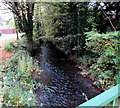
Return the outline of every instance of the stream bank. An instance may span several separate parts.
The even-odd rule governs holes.
[[[94,97],[102,92],[101,90],[96,87],[90,79],[86,78],[81,74],[81,70],[75,66],[78,65],[73,61],[69,59],[69,56],[65,54],[65,53],[54,46],[54,44],[50,43],[46,44],[48,45],[44,45],[40,47],[37,49],[37,53],[35,57],[40,66],[43,71],[41,74],[41,75],[37,80],[38,83],[41,83],[47,86],[48,88],[49,89],[45,88],[44,89],[39,87],[36,91],[38,101],[44,105],[42,106],[51,107],[58,107],[56,106],[63,107],[75,107],[84,102]]]

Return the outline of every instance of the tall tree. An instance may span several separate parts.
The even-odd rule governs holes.
[[[32,41],[33,33],[33,22],[34,8],[34,3],[32,2],[6,2],[7,5],[9,9],[13,12],[15,19],[16,25],[18,26],[19,30],[19,31],[27,33],[26,34],[26,36],[28,41]]]

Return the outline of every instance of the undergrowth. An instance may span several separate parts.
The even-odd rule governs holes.
[[[13,51],[15,47],[14,42],[10,42],[6,45],[5,45],[4,49],[7,51],[12,52]]]
[[[77,59],[76,61],[81,64],[83,64],[86,68],[87,74],[90,74],[92,78],[96,80],[96,82],[100,83],[101,84],[103,88],[110,88],[116,84],[117,75],[120,68],[120,54],[119,50],[120,46],[119,42],[120,34],[119,32],[110,32],[105,34],[101,34],[97,32],[93,31],[89,32],[87,32],[85,33],[86,39],[86,44],[83,48],[81,38],[82,36],[78,34],[79,35],[71,35],[64,37],[57,38],[51,37],[45,38],[42,40],[51,41],[56,44],[57,47],[63,50],[68,54],[73,54]]]
[[[95,62],[91,63],[89,72],[93,78],[97,77],[97,81],[101,83],[103,88],[109,88],[115,85],[116,85],[117,74],[118,74],[120,67],[120,61],[119,54],[120,56],[119,47],[120,49],[119,39],[120,35],[119,32],[110,32],[105,34],[101,34],[93,31],[86,33],[87,37],[86,42],[87,48],[85,49],[89,50],[95,54],[99,56],[95,56],[94,58],[90,58],[89,60],[95,60],[93,61]]]
[[[84,40],[80,38],[84,37],[80,34],[76,35],[71,35],[63,37],[56,37],[58,38],[50,37],[41,37],[42,40],[46,42],[47,41],[52,41],[56,46],[64,51],[68,54],[70,55],[73,54],[77,59],[76,61],[86,67],[87,74],[91,75],[92,79],[96,80],[96,84],[97,83],[101,84],[102,87],[107,89],[113,87],[111,86],[115,86],[117,83],[116,84],[117,75],[120,69],[120,50],[119,52],[120,45],[119,40],[120,36],[120,32],[110,32],[101,34],[95,31],[90,31],[92,32],[86,32],[84,35],[86,36],[85,41],[86,41],[84,46],[83,43],[85,43],[81,40]]]
[[[37,106],[39,104],[36,100],[36,96],[35,91],[38,87],[44,86],[42,84],[38,83],[34,80],[34,71],[37,71],[38,75],[40,75],[42,71],[36,62],[35,63],[32,57],[31,58],[28,52],[21,48],[23,47],[21,46],[18,45],[23,45],[22,44],[21,42],[16,44],[19,44],[15,47],[17,48],[19,47],[19,50],[16,50],[14,54],[13,53],[13,57],[6,61],[0,63],[0,105],[1,107],[14,106],[19,106],[17,107],[24,106]],[[11,45],[13,45],[12,43]]]

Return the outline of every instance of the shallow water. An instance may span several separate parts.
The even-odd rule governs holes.
[[[85,78],[80,74],[80,70],[76,67],[76,63],[70,60],[66,54],[61,51],[57,49],[54,45],[48,45],[46,46],[41,46],[40,50],[40,54],[39,52],[36,57],[37,59],[40,63],[40,67],[41,67],[43,71],[40,78],[38,82],[42,83],[48,87],[50,89],[44,88],[45,89],[40,88],[36,90],[38,100],[37,98],[37,100],[45,106],[48,107],[68,107],[75,107],[93,97],[99,94],[101,92],[95,87],[94,87],[91,81]]]

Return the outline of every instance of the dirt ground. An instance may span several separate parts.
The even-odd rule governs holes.
[[[13,54],[11,53],[6,51],[2,48],[0,48],[0,62],[3,61],[4,61],[9,58],[11,58],[9,57]]]
[[[2,36],[0,36],[0,62],[3,61],[4,61],[9,58],[11,58],[9,57],[13,54],[4,50],[4,46],[8,43],[12,41],[15,41],[17,38],[16,34],[2,34]],[[20,35],[19,34],[19,36],[20,36]]]

